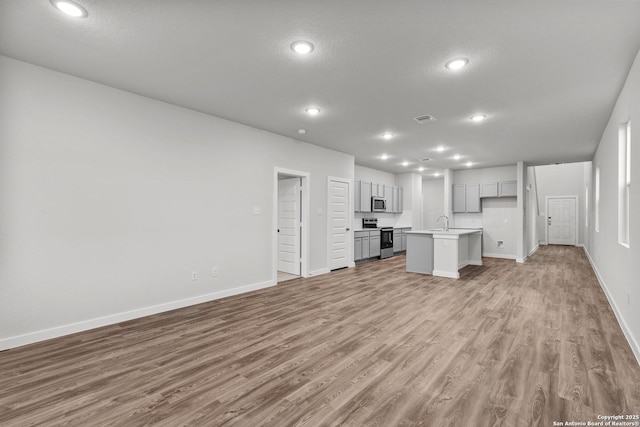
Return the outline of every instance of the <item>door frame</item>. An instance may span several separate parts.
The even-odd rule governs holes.
[[[327,271],[331,271],[331,199],[330,186],[331,181],[346,183],[348,190],[348,223],[347,227],[348,229],[346,238],[347,242],[346,246],[347,250],[346,259],[347,257],[347,267],[355,267],[355,263],[353,259],[353,247],[354,243],[353,234],[354,203],[353,184],[353,180],[347,178],[328,176],[327,179],[327,194],[326,198],[327,202],[326,223],[326,261]]]
[[[300,252],[301,258],[301,277],[309,277],[309,241],[310,219],[310,173],[308,172],[276,167],[274,167],[273,183],[272,238],[272,282],[277,285],[278,249],[278,179],[279,175],[286,175],[294,178],[298,177],[301,178],[301,185],[302,197],[300,209],[301,209],[302,223]]]
[[[549,245],[549,226],[548,222],[549,214],[549,203],[550,199],[574,199],[576,213],[575,217],[574,232],[575,241],[574,246],[579,246],[579,230],[578,226],[580,221],[579,218],[579,200],[577,195],[573,195],[569,196],[545,196],[545,215],[544,219],[545,229],[545,236],[546,244]]]

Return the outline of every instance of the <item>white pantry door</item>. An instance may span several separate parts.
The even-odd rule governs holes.
[[[349,186],[348,182],[329,180],[329,201],[330,211],[329,215],[330,227],[330,269],[332,270],[347,267],[349,263],[348,254],[349,218],[349,202],[350,198],[349,193]]]
[[[576,245],[576,198],[548,198],[548,215],[547,219],[548,231],[548,243],[560,245]]]
[[[300,207],[301,192],[300,191],[300,178],[290,178],[278,181],[278,270],[287,273],[297,275],[301,275],[300,250],[301,246],[300,242],[301,238],[300,233],[301,222]]]

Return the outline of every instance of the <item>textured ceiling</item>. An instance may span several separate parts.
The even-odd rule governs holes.
[[[478,167],[505,165],[521,160],[533,164],[590,160],[633,60],[640,47],[640,1],[400,1],[354,0],[331,1],[77,0],[90,12],[87,19],[74,19],[61,15],[47,0],[0,0],[0,54],[13,58],[354,155],[358,164],[395,173],[408,172],[426,165],[426,177],[445,168],[461,169],[468,160]],[[291,42],[302,39],[314,43],[315,51],[304,57],[292,53]],[[470,65],[455,74],[444,67],[445,61],[460,56],[469,57]],[[304,109],[313,103],[323,110],[317,117],[306,116]],[[412,118],[428,113],[438,120],[420,125]],[[468,118],[479,111],[488,116],[484,123],[473,123]],[[396,136],[387,142],[379,136],[389,130]],[[434,160],[421,164],[424,156]]]

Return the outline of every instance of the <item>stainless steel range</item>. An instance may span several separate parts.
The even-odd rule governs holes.
[[[380,259],[388,258],[393,256],[393,227],[388,227],[378,228],[377,222],[378,222],[377,218],[363,218],[363,229],[380,229]]]
[[[389,227],[381,228],[380,233],[381,233],[380,246],[381,244],[380,255],[381,259],[392,257],[394,253],[393,250],[393,228]]]

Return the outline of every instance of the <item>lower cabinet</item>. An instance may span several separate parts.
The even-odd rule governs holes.
[[[369,240],[369,253],[370,257],[379,257],[380,255],[380,244],[381,238],[379,232],[374,237],[373,232],[371,232]]]
[[[407,235],[404,233],[411,230],[410,226],[406,228],[394,228],[393,240],[394,246],[394,253],[397,252],[406,251],[407,243]]]
[[[380,230],[374,230],[372,231],[356,231],[354,234],[354,261],[357,261],[373,257],[377,257],[380,256]]]

